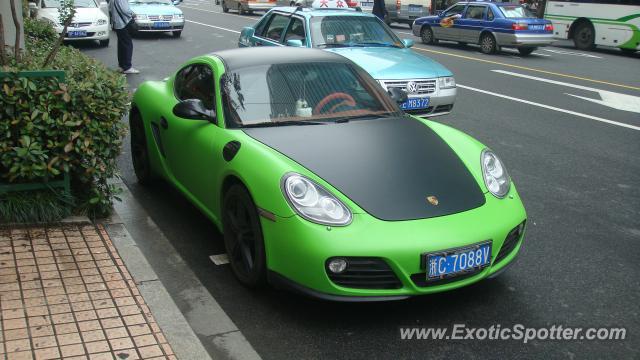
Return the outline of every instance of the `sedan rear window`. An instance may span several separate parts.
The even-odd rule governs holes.
[[[516,5],[512,6],[499,6],[502,13],[506,18],[534,18],[536,17],[532,12],[521,6]]]

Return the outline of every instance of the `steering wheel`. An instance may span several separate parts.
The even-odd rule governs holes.
[[[338,99],[342,99],[343,101],[335,105],[329,109],[328,113],[332,113],[339,107],[344,105],[354,107],[357,105],[354,99],[351,95],[341,92],[335,92],[324,97],[315,107],[313,113],[318,115],[322,109],[329,103],[334,100]]]

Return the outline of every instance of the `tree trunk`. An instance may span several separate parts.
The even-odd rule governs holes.
[[[5,49],[4,28],[3,23],[2,14],[0,14],[0,66],[4,66],[6,64]]]
[[[20,57],[20,50],[21,52],[20,45],[21,36],[20,34],[21,28],[19,20],[17,14],[15,6],[15,0],[10,0],[10,4],[12,16],[14,24],[16,31],[14,51],[14,53],[16,64],[19,63]]]
[[[64,24],[62,32],[60,35],[58,40],[47,56],[42,66],[44,68],[46,68],[55,57],[59,49],[62,44],[69,25],[72,21],[74,16],[70,16]]]

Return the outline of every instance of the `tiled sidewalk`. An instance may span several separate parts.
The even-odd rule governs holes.
[[[103,227],[86,223],[50,226],[16,227],[0,227],[0,358],[13,359],[174,359],[176,358]]]

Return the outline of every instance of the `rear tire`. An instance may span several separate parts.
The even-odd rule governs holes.
[[[142,117],[138,111],[131,111],[129,118],[131,149],[133,168],[140,185],[147,186],[154,182],[155,178],[152,172],[150,163],[147,140]]]
[[[534,47],[521,47],[517,49],[521,55],[526,56],[530,55],[530,54],[538,48]]]
[[[431,28],[427,26],[421,29],[421,39],[424,44],[428,44],[430,45],[437,44],[438,40],[434,38],[433,32]]]
[[[493,54],[496,52],[497,48],[496,41],[492,34],[487,33],[482,36],[480,40],[480,46],[482,53],[487,54]]]
[[[266,261],[264,243],[258,211],[248,191],[240,184],[233,184],[224,195],[222,220],[223,224],[225,246],[231,267],[237,279],[244,285],[251,288],[255,288],[266,284]]]
[[[226,4],[225,1],[222,1],[221,6],[224,13],[228,13],[229,11],[229,9]]]
[[[581,50],[587,51],[595,49],[595,31],[592,24],[587,22],[583,22],[577,25],[573,33],[573,38],[575,47]]]

